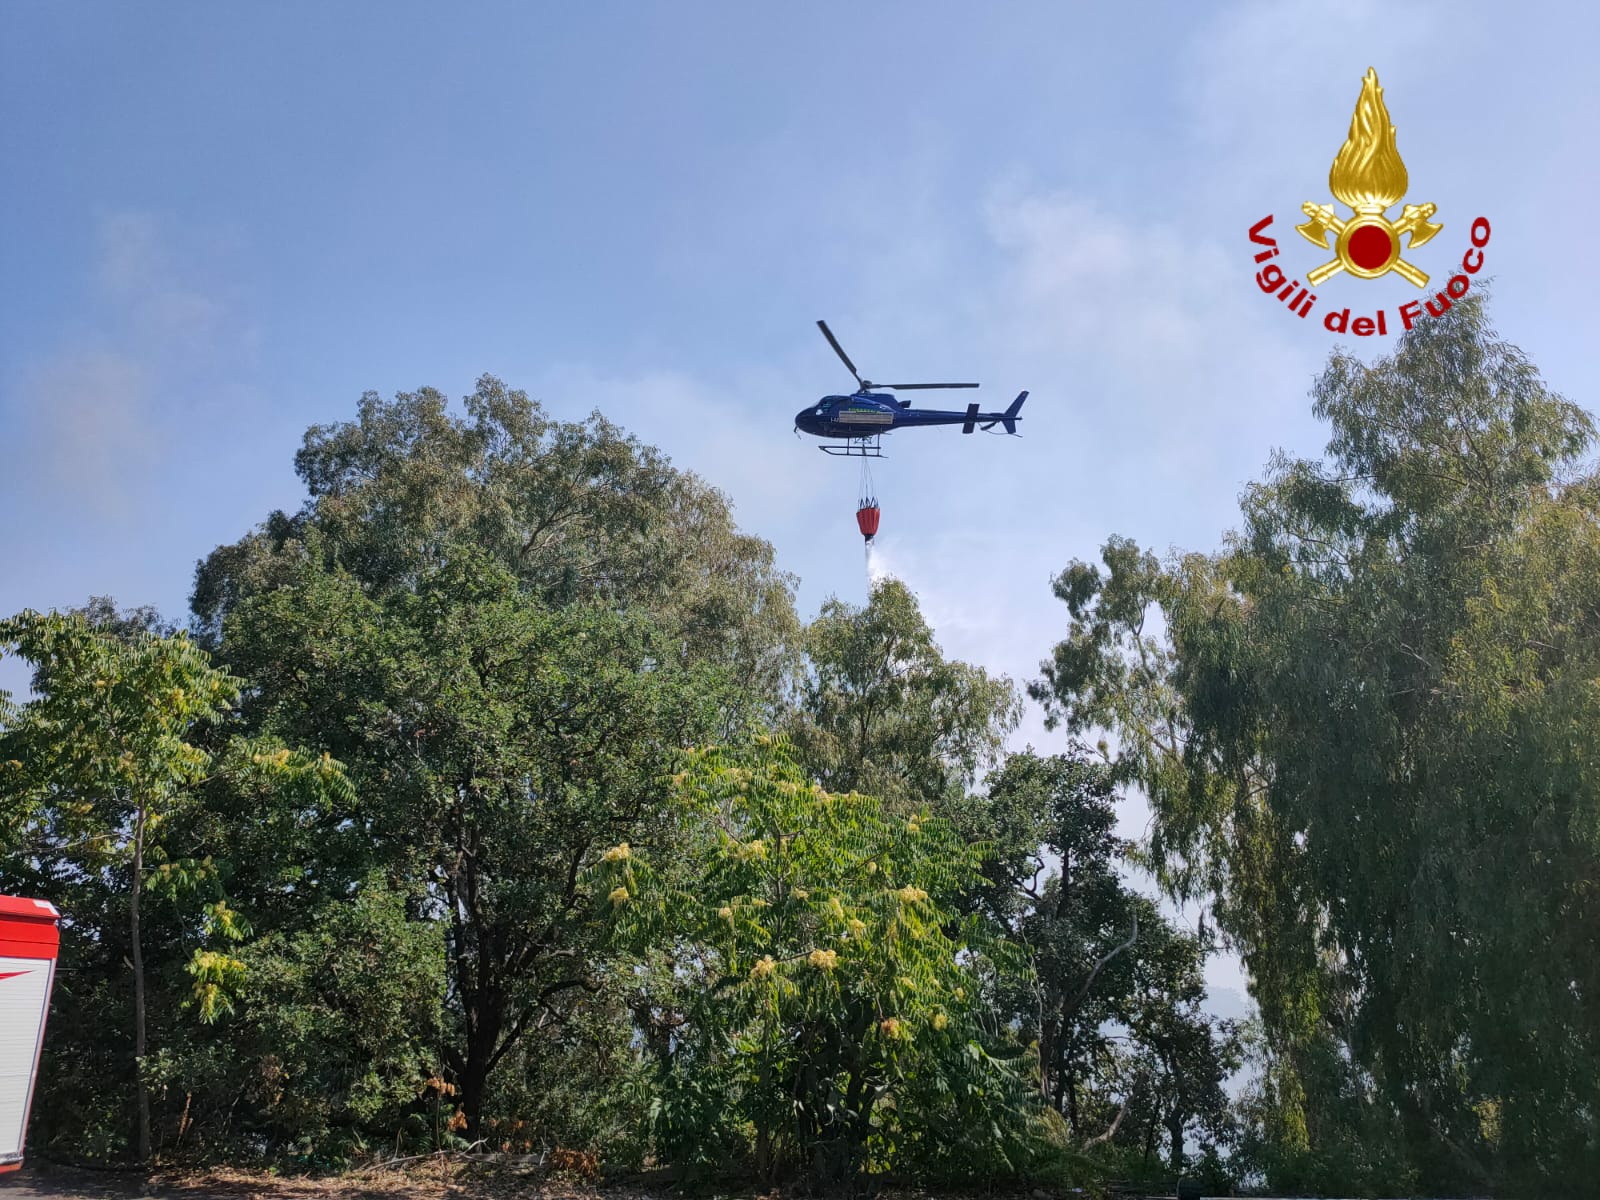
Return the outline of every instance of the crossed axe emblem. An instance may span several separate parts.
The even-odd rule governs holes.
[[[1428,223],[1437,210],[1436,204],[1405,205],[1399,222],[1391,222],[1374,206],[1363,207],[1350,221],[1340,220],[1331,205],[1305,202],[1301,210],[1311,219],[1295,228],[1306,239],[1324,249],[1329,249],[1329,234],[1335,237],[1332,247],[1337,255],[1333,260],[1308,272],[1305,278],[1314,288],[1343,269],[1361,278],[1376,278],[1392,270],[1419,288],[1427,286],[1429,276],[1400,257],[1402,234],[1410,234],[1409,249],[1421,246],[1442,230],[1442,224]]]

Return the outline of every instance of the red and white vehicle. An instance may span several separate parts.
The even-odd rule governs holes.
[[[0,1173],[20,1168],[24,1139],[41,1050],[59,943],[57,910],[46,901],[0,896]]]

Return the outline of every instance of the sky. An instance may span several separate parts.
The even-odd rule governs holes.
[[[1019,439],[926,429],[891,435],[874,475],[883,517],[873,566],[915,590],[945,652],[1026,683],[1067,628],[1050,579],[1119,533],[1155,549],[1215,550],[1274,450],[1316,457],[1327,441],[1306,392],[1336,344],[1373,359],[1395,338],[1339,338],[1259,292],[1247,230],[1266,214],[1294,271],[1320,260],[1292,231],[1302,201],[1330,202],[1326,181],[1368,67],[1377,69],[1416,203],[1436,202],[1443,233],[1408,257],[1444,283],[1477,215],[1489,218],[1494,322],[1568,398],[1593,407],[1596,245],[1587,208],[1597,189],[1597,12],[1587,4],[1011,3],[523,3],[31,4],[10,0],[0,18],[0,612],[79,605],[94,594],[184,617],[196,560],[305,497],[291,461],[308,426],[352,419],[359,396],[434,387],[459,398],[490,373],[572,420],[598,409],[727,493],[742,528],[772,541],[808,618],[830,594],[862,604],[869,582],[854,517],[859,470],[792,433],[794,412],[851,381],[814,326],[824,317],[868,377],[981,380],[986,406],[1030,390]],[[1315,312],[1393,308],[1421,293],[1395,276],[1328,281]],[[1237,959],[1211,965],[1213,1006],[1233,1016],[1247,1005]],[[1064,748],[1032,706],[1014,744]],[[1141,835],[1149,810],[1130,797],[1121,831]],[[0,687],[26,682],[0,662]]]

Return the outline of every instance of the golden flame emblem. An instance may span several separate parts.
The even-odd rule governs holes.
[[[1335,259],[1309,272],[1305,278],[1315,287],[1342,269],[1359,278],[1377,278],[1392,270],[1421,289],[1430,277],[1401,258],[1401,235],[1409,235],[1409,248],[1417,248],[1440,232],[1443,225],[1428,223],[1437,210],[1436,204],[1404,205],[1399,222],[1390,222],[1384,213],[1405,196],[1409,177],[1396,145],[1396,130],[1389,117],[1375,70],[1368,68],[1346,140],[1336,156],[1329,174],[1330,192],[1356,214],[1348,221],[1339,218],[1331,205],[1303,204],[1301,209],[1310,219],[1296,231],[1325,250],[1332,234]]]

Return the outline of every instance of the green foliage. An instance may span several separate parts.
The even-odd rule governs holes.
[[[254,1071],[257,1129],[279,1144],[330,1145],[330,1133],[397,1128],[438,1070],[437,1050],[445,985],[443,932],[437,925],[408,921],[406,895],[390,890],[375,876],[347,901],[322,908],[305,932],[268,934],[243,950],[243,985],[233,1037],[239,1040]]]
[[[145,1162],[153,1150],[149,1092],[157,1061],[150,1054],[142,899],[190,903],[187,972],[194,978],[191,998],[206,1020],[228,1010],[244,964],[219,947],[241,940],[248,929],[221,896],[212,858],[169,854],[207,785],[224,784],[249,758],[248,772],[280,784],[286,792],[348,789],[338,765],[325,754],[314,761],[283,748],[269,756],[235,737],[218,756],[203,743],[205,730],[225,722],[239,698],[240,681],[211,667],[207,655],[181,634],[159,636],[145,611],[118,617],[107,600],[76,614],[24,612],[0,623],[0,646],[33,665],[33,699],[6,710],[0,733],[0,782],[10,813],[0,882],[25,881],[30,892],[56,899],[82,937],[67,939],[62,972],[87,971],[72,955],[78,947],[99,942],[90,955],[102,955],[112,919],[125,921],[131,973],[136,1156]],[[98,1132],[89,1140],[107,1154],[119,1141],[96,1115]],[[99,1008],[106,994],[86,987]],[[117,960],[100,964],[119,974]],[[195,903],[210,892],[211,904]]]
[[[649,1108],[654,1098],[646,1065],[636,1051],[627,991],[634,979],[626,961],[615,962],[606,957],[598,962],[596,988],[562,1020],[519,1040],[491,1078],[484,1111],[497,1114],[484,1122],[485,1149],[511,1153],[536,1153],[556,1146],[598,1153],[608,1170],[642,1169],[650,1151]]]
[[[804,632],[805,668],[797,682],[785,727],[799,761],[823,786],[835,791],[856,790],[882,797],[889,806],[910,811],[930,803],[939,811],[960,801],[977,772],[997,760],[1005,738],[1020,720],[1020,699],[1008,678],[992,678],[980,667],[944,659],[910,591],[899,581],[887,580],[875,585],[868,605],[861,610],[831,598]]]
[[[800,1169],[820,1183],[849,1182],[863,1172],[916,1169],[973,1173],[1016,1168],[1025,1148],[1027,1104],[1022,1066],[988,1015],[995,979],[1018,968],[1010,948],[988,936],[977,917],[962,919],[949,905],[975,877],[981,849],[965,846],[946,821],[925,813],[892,817],[875,798],[829,793],[804,779],[781,743],[764,742],[754,755],[713,750],[696,753],[677,778],[696,868],[692,885],[675,884],[624,842],[603,855],[594,888],[619,940],[638,947],[668,945],[688,999],[677,1047],[664,1063],[664,1097],[656,1112],[659,1132],[690,1161],[713,1162],[745,1126],[756,1168],[765,1178]]]
[[[663,801],[660,775],[675,747],[713,734],[724,711],[727,673],[711,665],[679,664],[648,617],[587,604],[551,611],[528,594],[507,571],[477,551],[460,546],[407,590],[374,599],[351,577],[306,564],[281,589],[242,603],[225,626],[238,660],[248,662],[273,727],[293,738],[319,735],[349,762],[363,801],[342,814],[378,864],[414,882],[427,898],[419,915],[449,924],[445,950],[457,1008],[445,1055],[476,1131],[489,1075],[529,1026],[567,1020],[578,997],[599,986],[580,894],[580,871],[606,839],[627,835]]]
[[[35,697],[10,716],[0,740],[5,792],[44,825],[23,826],[10,845],[42,837],[74,843],[99,866],[121,863],[133,854],[132,842],[123,832],[138,819],[153,839],[169,815],[166,804],[190,791],[207,773],[211,756],[188,739],[198,726],[220,720],[238,699],[238,681],[209,667],[205,654],[181,635],[168,639],[141,632],[127,639],[98,629],[82,615],[26,612],[0,622],[0,646],[32,665]]]
[[[1020,709],[1010,681],[944,658],[909,591],[884,583],[862,609],[831,600],[802,637],[770,545],[736,531],[724,498],[599,417],[566,424],[487,377],[455,418],[437,392],[364,399],[355,421],[311,429],[296,462],[310,499],[207,558],[196,575],[194,642],[147,610],[22,615],[0,623],[0,648],[33,664],[35,697],[0,701],[0,890],[48,897],[69,913],[31,1143],[53,1156],[339,1165],[380,1151],[588,1149],[608,1162],[837,1186],[1034,1179],[1063,1188],[1125,1177],[1165,1188],[1179,1169],[1223,1192],[1253,1172],[1280,1190],[1538,1192],[1600,1171],[1600,1024],[1596,1024],[1600,771],[1589,734],[1600,715],[1600,479],[1585,466],[1592,425],[1486,329],[1480,301],[1469,298],[1372,367],[1335,354],[1315,393],[1332,431],[1328,463],[1276,459],[1221,552],[1160,559],[1120,537],[1055,581],[1072,623],[1032,690],[1070,735],[1106,742],[1056,755],[1000,754]],[[1263,1021],[1249,1032],[1205,1013],[1203,967],[1213,937],[1178,928],[1126,883],[1132,864],[1148,865],[1172,895],[1203,899],[1248,965]],[[1139,848],[1115,837],[1118,794],[1148,794],[1157,820]],[[1248,1043],[1255,1083],[1236,1107],[1222,1088]],[[761,723],[787,737],[748,745]]]
[[[509,572],[540,604],[553,609],[588,603],[643,609],[671,629],[684,660],[731,662],[753,700],[770,703],[787,666],[795,629],[791,577],[774,570],[772,546],[736,530],[725,497],[596,413],[581,422],[559,422],[524,394],[486,375],[464,402],[466,417],[451,416],[445,396],[429,388],[385,401],[370,392],[362,398],[356,420],[310,428],[294,464],[311,497],[298,515],[274,514],[250,536],[215,551],[197,571],[192,605],[205,639],[220,640],[224,617],[248,596],[269,591],[308,558],[339,565],[373,597],[411,588],[420,576],[437,570],[456,545],[471,545]]]
[[[1212,949],[1209,937],[1180,931],[1124,882],[1129,846],[1115,836],[1115,772],[1077,750],[1043,759],[1030,751],[1012,755],[990,779],[988,795],[969,801],[975,813],[986,814],[1008,849],[984,864],[990,883],[974,899],[1003,922],[1035,968],[1024,984],[999,996],[1000,1005],[1037,1044],[1041,1094],[1065,1122],[1065,1135],[1077,1151],[1115,1160],[1120,1173],[1157,1174],[1163,1161],[1172,1167],[1187,1139],[1198,1139],[1202,1150],[1230,1143],[1233,1131],[1223,1081],[1238,1064],[1240,1049],[1235,1028],[1204,1013],[1203,962]]]
[[[1250,1048],[1254,1079],[1241,1101],[1239,1115],[1242,1130],[1236,1156],[1240,1163],[1285,1192],[1310,1193],[1325,1191],[1368,1196],[1419,1193],[1427,1180],[1409,1160],[1405,1129],[1391,1106],[1384,1103],[1371,1079],[1350,1063],[1337,1040],[1326,1035],[1295,1045],[1292,1056],[1276,1054],[1258,1035]]]
[[[1309,1163],[1312,1177],[1356,1144],[1377,1147],[1353,1173],[1393,1189],[1415,1179],[1437,1188],[1531,1187],[1600,1170],[1594,1112],[1600,1104],[1600,1027],[1594,1022],[1596,895],[1591,883],[1600,864],[1600,766],[1594,754],[1600,636],[1593,582],[1600,577],[1600,481],[1583,464],[1594,430],[1586,413],[1547,391],[1523,356],[1490,333],[1480,298],[1405,336],[1395,354],[1373,366],[1336,354],[1315,387],[1316,411],[1331,423],[1330,463],[1276,460],[1269,478],[1246,493],[1243,527],[1217,556],[1190,555],[1163,565],[1121,539],[1107,543],[1104,571],[1077,563],[1056,582],[1073,622],[1037,691],[1072,728],[1104,725],[1118,735],[1117,770],[1146,789],[1158,814],[1152,853],[1175,891],[1215,893],[1219,919],[1244,952],[1275,1060],[1265,1104],[1283,1162]],[[1166,639],[1144,633],[1145,613],[1159,605]]]

